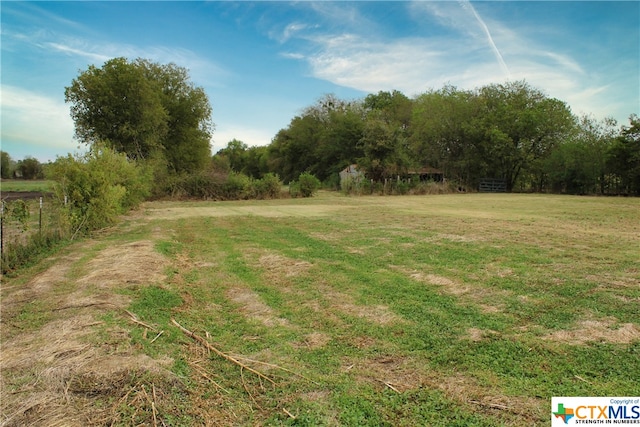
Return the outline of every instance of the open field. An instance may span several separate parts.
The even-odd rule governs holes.
[[[51,191],[53,185],[53,181],[43,180],[5,180],[3,179],[0,184],[0,189],[2,193],[7,192],[47,192]]]
[[[58,255],[2,283],[1,425],[216,425],[442,426],[549,425],[551,396],[639,396],[640,387],[640,199],[498,194],[383,197],[345,197],[332,192],[310,199],[201,203],[153,202],[128,216],[119,226],[63,249]]]

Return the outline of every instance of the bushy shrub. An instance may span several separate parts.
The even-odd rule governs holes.
[[[223,198],[227,200],[240,200],[248,198],[248,191],[250,187],[250,178],[245,175],[241,173],[234,172],[230,172],[227,177],[226,181],[223,185]]]
[[[138,167],[123,154],[119,154],[109,148],[94,146],[88,153],[75,157],[71,155],[58,158],[50,167],[51,178],[56,181],[54,191],[60,201],[66,197],[71,226],[75,232],[84,232],[102,228],[114,223],[117,216],[136,206],[149,196],[151,184],[151,176],[148,169]]]
[[[261,179],[252,180],[250,193],[252,198],[261,199],[272,199],[279,198],[281,189],[282,183],[278,175],[270,173],[264,175]]]
[[[300,175],[297,181],[290,183],[290,193],[292,197],[309,197],[313,196],[321,186],[321,182],[312,173],[305,172]]]

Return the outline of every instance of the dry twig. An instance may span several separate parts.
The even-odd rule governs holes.
[[[380,380],[381,382],[389,388],[397,393],[401,393],[398,389],[391,384],[391,383]]]
[[[591,385],[592,383],[581,377],[577,375],[574,375],[575,378],[584,382]]]
[[[140,325],[155,332],[159,332],[155,328],[139,320],[135,314],[125,309],[123,310],[130,316],[130,320],[135,323]]]
[[[254,360],[243,356],[237,355],[233,355],[234,358],[245,361],[258,364],[277,369],[290,373],[306,380],[317,385],[321,385],[320,384],[300,374],[286,368],[273,364],[265,362]]]
[[[205,339],[190,331],[179,324],[176,320],[172,318],[171,322],[176,326],[184,333],[192,338],[219,356],[237,365],[242,369],[245,369],[259,377],[261,379],[263,379],[269,382],[273,385],[275,385],[275,382],[264,374],[248,366],[232,356],[230,356],[215,347],[211,344]]]
[[[157,340],[164,332],[164,330],[163,330],[159,332],[156,337],[152,340],[151,340],[150,344],[151,344]]]

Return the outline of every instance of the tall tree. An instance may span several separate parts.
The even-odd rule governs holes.
[[[89,145],[103,142],[118,152],[126,153],[130,159],[146,159],[152,157],[164,157],[171,171],[180,172],[204,167],[210,156],[209,142],[213,126],[211,119],[211,108],[205,92],[191,83],[186,70],[174,64],[162,65],[141,59],[130,62],[124,58],[113,58],[100,67],[91,66],[80,74],[65,91],[65,100],[71,104],[71,115],[75,123],[75,132],[78,140]]]
[[[523,81],[517,81],[504,84],[496,84],[483,87],[478,92],[482,105],[481,116],[476,126],[484,131],[479,150],[494,176],[506,180],[507,192],[512,190],[521,173],[535,164],[536,160],[546,158],[555,146],[570,134],[574,125],[574,119],[569,108],[564,102],[546,97],[541,91],[533,88]]]
[[[479,138],[476,122],[479,116],[480,106],[478,97],[472,92],[459,89],[453,86],[446,86],[437,91],[430,91],[419,96],[414,102],[412,122],[411,147],[414,158],[423,165],[429,165],[443,170],[446,177],[461,181],[469,185],[475,185],[479,177],[484,174],[486,167],[485,160],[478,154],[478,142]]]
[[[44,173],[42,165],[38,160],[30,156],[26,156],[23,160],[17,162],[16,169],[21,172],[22,178],[27,179],[40,179],[44,177]]]
[[[0,174],[2,179],[6,179],[11,178],[12,174],[12,161],[10,155],[4,151],[0,151]]]
[[[623,128],[619,137],[615,139],[607,154],[607,165],[610,172],[617,177],[618,183],[618,190],[627,194],[632,194],[640,196],[640,118],[635,114],[630,116],[630,126]]]
[[[221,156],[227,158],[230,167],[233,171],[238,172],[242,172],[245,165],[245,161],[246,153],[248,146],[243,142],[234,138],[233,140],[229,141],[226,147],[220,150],[216,154],[216,156]]]

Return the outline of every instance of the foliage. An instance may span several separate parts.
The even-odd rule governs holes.
[[[115,58],[105,62],[101,69],[92,65],[80,74],[65,91],[65,100],[71,104],[71,115],[75,123],[75,135],[81,142],[91,145],[103,143],[117,152],[124,153],[131,159],[140,161],[152,157],[165,156],[170,172],[177,173],[203,169],[210,154],[209,142],[213,126],[211,119],[211,107],[203,89],[190,83],[187,70],[174,64],[163,65],[140,59],[130,62],[124,58]]]
[[[304,172],[299,176],[297,181],[290,183],[290,193],[292,197],[297,197],[299,196],[307,198],[307,197],[311,197],[320,189],[321,185],[320,180],[309,172]]]
[[[17,162],[16,171],[19,171],[23,179],[31,180],[44,178],[43,166],[38,160],[32,157],[28,156],[22,160]]]
[[[303,173],[309,171],[322,181],[337,173],[349,164],[355,163],[356,159],[362,156],[362,149],[359,144],[364,130],[363,111],[361,103],[341,101],[332,95],[328,95],[316,102],[316,104],[305,109],[301,115],[293,118],[288,127],[279,131],[268,148],[267,163],[269,170],[278,174],[288,183]]]
[[[19,199],[10,204],[5,205],[3,214],[10,218],[10,219],[18,222],[23,231],[26,231],[29,227],[29,221],[30,215],[29,208],[27,204],[24,200]]]
[[[615,139],[607,154],[607,164],[610,173],[616,177],[617,181],[617,187],[622,193],[640,196],[640,120],[636,114],[630,117],[630,126],[623,128],[621,135]]]
[[[8,179],[12,177],[12,160],[9,154],[4,151],[0,151],[0,175],[2,179]]]
[[[34,262],[49,254],[54,247],[68,237],[68,224],[66,212],[54,199],[44,197],[44,209],[39,209],[39,199],[4,201],[2,213],[3,233],[2,274],[10,274],[19,268]]]
[[[307,170],[329,185],[340,170],[354,162],[373,183],[370,190],[389,194],[385,180],[401,178],[402,183],[415,171],[428,167],[441,170],[446,180],[455,182],[462,188],[476,189],[483,178],[496,178],[504,181],[508,191],[549,191],[588,194],[637,193],[637,138],[634,134],[633,115],[631,127],[618,130],[611,118],[600,121],[588,116],[575,117],[565,102],[548,96],[524,81],[515,81],[502,84],[491,84],[471,90],[463,90],[450,86],[428,91],[411,99],[397,91],[372,93],[363,99],[349,102],[327,95],[292,119],[288,127],[280,130],[267,148],[266,163],[269,170],[278,173],[288,183]],[[412,192],[399,184],[390,193]]]
[[[262,199],[275,199],[280,197],[282,183],[277,174],[267,173],[260,179],[252,179],[250,183],[250,188],[251,198]]]
[[[270,199],[279,197],[282,183],[276,174],[266,174],[263,178],[255,179],[240,173],[216,168],[217,163],[213,162],[210,168],[204,171],[183,176],[175,180],[171,193],[174,197],[182,197],[212,200]]]
[[[75,232],[86,232],[102,228],[114,223],[118,215],[123,214],[127,210],[135,207],[149,195],[151,183],[151,177],[148,169],[141,167],[137,167],[135,161],[127,159],[125,155],[103,146],[93,145],[90,151],[84,155],[60,157],[51,166],[50,170],[51,176],[56,182],[54,191],[60,201],[66,198],[72,227]]]

